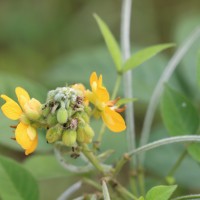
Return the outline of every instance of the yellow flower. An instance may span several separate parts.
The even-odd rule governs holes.
[[[27,155],[31,153],[36,149],[38,142],[38,135],[36,129],[36,128],[31,125],[31,121],[37,120],[40,117],[41,105],[39,101],[33,98],[31,100],[29,95],[23,88],[19,87],[18,86],[15,90],[16,95],[18,99],[19,104],[7,96],[5,95],[1,95],[1,98],[5,100],[6,101],[4,105],[1,108],[5,116],[12,120],[18,120],[20,121],[16,128],[15,133],[15,138],[16,140],[21,146],[25,151],[26,156]]]
[[[98,78],[96,73],[94,72],[93,72],[90,77],[90,84],[92,91],[87,90],[86,92],[86,96],[89,101],[95,106],[98,111],[99,114],[102,118],[104,122],[111,131],[115,132],[119,132],[125,130],[126,128],[125,122],[121,115],[117,112],[116,111],[114,105],[115,101],[110,101],[110,99],[109,94],[107,90],[102,84],[102,75],[98,76],[100,77]]]

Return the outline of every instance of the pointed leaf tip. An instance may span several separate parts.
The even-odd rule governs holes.
[[[121,70],[122,63],[122,59],[120,49],[118,44],[116,40],[110,30],[106,23],[96,14],[93,15],[100,29],[106,43],[108,49],[115,64],[116,70],[119,71]]]
[[[170,43],[168,44],[162,44],[156,45],[149,47],[146,48],[139,51],[131,56],[125,63],[122,69],[123,72],[125,72],[129,70],[133,69],[139,66],[154,56],[158,53],[168,48],[175,46],[175,44]]]

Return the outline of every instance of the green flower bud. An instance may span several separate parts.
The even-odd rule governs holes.
[[[46,117],[48,116],[50,112],[50,108],[46,106],[47,107],[43,106],[42,110],[42,114],[45,118]]]
[[[66,109],[61,107],[57,112],[57,121],[61,124],[63,124],[67,122],[68,117],[68,113]]]
[[[53,143],[61,139],[62,132],[63,130],[61,125],[60,124],[56,124],[58,125],[54,126],[47,130],[46,137],[47,142],[49,143]]]
[[[87,123],[89,123],[90,119],[87,113],[85,112],[81,112],[81,116],[83,120]]]
[[[91,115],[92,111],[91,107],[87,106],[85,106],[84,111],[89,115]]]
[[[78,128],[77,133],[77,141],[81,143],[85,143],[85,133],[83,129],[84,128]]]
[[[75,143],[77,138],[77,134],[75,130],[67,130],[63,132],[62,140],[63,142],[66,146],[73,146]]]
[[[91,128],[89,124],[85,124],[85,126],[80,126],[77,131],[77,141],[83,143],[91,143],[94,136],[94,132],[92,128]]]
[[[56,123],[57,125],[57,119],[56,115],[54,115],[50,113],[47,118],[47,123],[50,127],[55,125]]]
[[[88,124],[86,124],[84,128],[85,133],[88,137],[93,138],[94,136],[94,132],[90,125]]]

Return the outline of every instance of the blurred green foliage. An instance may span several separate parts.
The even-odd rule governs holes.
[[[116,76],[114,64],[107,50],[101,34],[93,17],[94,12],[103,18],[119,41],[121,0],[102,1],[94,0],[56,0],[27,1],[23,0],[0,0],[0,93],[4,93],[14,98],[14,88],[21,85],[33,96],[41,101],[45,100],[47,91],[58,86],[79,82],[89,85],[89,76],[93,70],[103,74],[104,82],[110,92],[113,88]],[[194,29],[199,24],[200,18],[199,10],[200,0],[185,1],[181,0],[148,0],[135,0],[133,4],[133,11],[131,29],[131,39],[133,52],[150,45],[173,42],[179,45]],[[39,134],[43,138],[36,154],[27,158],[12,139],[12,132],[9,127],[12,123],[0,113],[0,153],[21,162],[33,175],[39,184],[40,199],[54,200],[77,178],[62,169],[54,158],[51,145],[45,144],[44,134]],[[138,99],[136,103],[136,122],[138,133],[141,128],[146,106],[155,85],[173,52],[172,48],[164,53],[158,55],[140,67],[134,70],[133,81],[134,97]],[[197,53],[200,45],[200,38],[184,58],[170,81],[170,85],[179,89],[188,97],[194,97],[194,105],[199,105],[199,91],[196,78]],[[165,176],[182,151],[183,147],[180,145],[171,147],[164,147],[159,151],[153,150],[148,153],[146,164],[149,181],[148,189],[155,183],[160,183],[160,177]],[[199,178],[199,165],[188,157],[182,164],[175,177],[183,192],[200,192]],[[126,142],[124,133],[116,135],[107,131],[105,135],[103,150],[108,148],[116,149],[112,159],[116,160],[126,149]],[[160,115],[156,116],[151,141],[166,136],[166,131],[161,124]],[[99,125],[94,123],[94,128],[98,130]],[[121,87],[119,96],[124,95]]]

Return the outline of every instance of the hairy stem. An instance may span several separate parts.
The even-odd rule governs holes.
[[[99,184],[96,182],[88,178],[83,178],[82,181],[87,184],[91,186],[100,191],[101,191],[101,188],[100,184]]]
[[[83,153],[86,157],[92,164],[97,170],[104,174],[104,169],[101,164],[97,158],[93,153],[88,147],[87,145],[83,144],[82,147],[83,147],[82,151]]]
[[[187,136],[181,136],[171,137],[159,140],[156,141],[143,146],[138,148],[134,150],[129,152],[128,155],[131,156],[145,152],[158,147],[174,143],[187,142],[200,142],[200,136],[194,135],[191,135]]]
[[[135,196],[125,188],[119,184],[118,183],[115,187],[115,190],[120,193],[124,198],[125,196],[125,199],[133,200],[137,200],[139,199]]]
[[[122,4],[121,23],[121,44],[123,60],[125,62],[130,56],[131,55],[130,50],[130,24],[131,14],[132,0],[123,0]],[[128,103],[127,106],[126,114],[127,132],[127,139],[128,149],[129,151],[135,149],[135,134],[134,115],[134,107],[133,103]],[[132,86],[132,73],[133,72],[129,71],[125,73],[123,79],[124,77],[123,83],[124,81],[124,94],[125,98],[131,98],[133,97]]]

